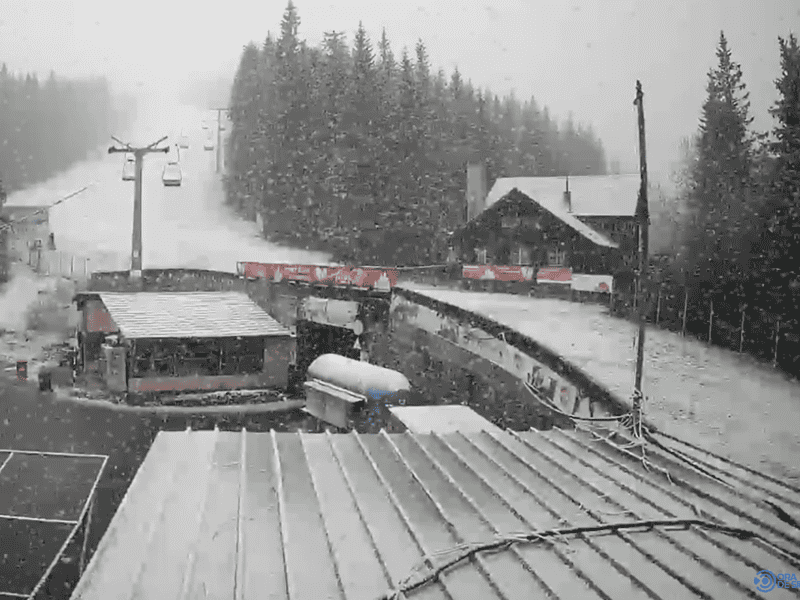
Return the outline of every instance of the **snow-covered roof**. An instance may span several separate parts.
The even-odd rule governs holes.
[[[640,175],[629,175],[579,176],[569,178],[569,189],[571,193],[572,210],[569,214],[576,216],[626,216],[631,217],[635,215],[640,183]],[[517,177],[498,179],[487,196],[486,207],[488,209],[515,188],[551,212],[562,211],[562,200],[566,185],[566,177]]]
[[[129,339],[212,338],[277,336],[290,335],[290,331],[277,322],[246,295],[240,292],[184,292],[176,293],[143,292],[139,293],[100,293],[99,296],[123,336]]]
[[[455,600],[551,597],[555,598],[698,597],[753,598],[753,575],[766,564],[776,573],[797,572],[791,552],[798,544],[797,530],[748,498],[793,509],[798,491],[782,480],[770,479],[672,439],[659,440],[667,450],[648,445],[646,469],[641,457],[626,449],[636,443],[628,434],[554,428],[548,431],[369,434],[205,431],[159,432],[73,593],[72,600],[178,597],[197,598],[289,598],[293,600],[395,598],[451,598]],[[691,456],[697,468],[689,469],[676,456]],[[700,474],[713,470],[716,481]]]
[[[504,178],[498,179],[487,198],[487,210],[497,205],[509,195],[512,191],[516,190],[592,242],[599,246],[610,248],[619,248],[618,244],[612,240],[581,221],[572,213],[567,211],[560,205],[550,202],[545,203],[539,202],[519,188],[514,183],[519,179],[529,179],[527,178]],[[559,198],[563,197],[563,190],[561,191]],[[479,219],[483,212],[474,218]],[[491,197],[492,203],[488,204]]]

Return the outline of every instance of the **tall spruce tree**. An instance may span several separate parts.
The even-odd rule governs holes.
[[[721,32],[717,50],[717,66],[708,72],[707,97],[703,104],[697,142],[697,156],[692,175],[692,192],[689,197],[690,210],[693,216],[687,262],[688,274],[706,290],[718,290],[726,283],[740,281],[746,274],[749,261],[749,241],[756,207],[752,198],[752,136],[749,129],[752,119],[749,115],[749,100],[740,65],[733,61],[724,32]]]
[[[257,155],[258,116],[259,106],[259,70],[260,53],[255,44],[248,44],[243,51],[232,88],[230,101],[232,126],[228,144],[228,169],[232,173],[230,182],[226,189],[226,199],[236,210],[240,210],[254,219],[261,198],[257,188],[260,173],[257,173],[258,160]]]
[[[758,248],[762,253],[760,278],[774,300],[783,303],[782,307],[768,307],[775,309],[780,308],[784,314],[796,313],[798,306],[797,296],[800,285],[800,268],[797,263],[800,252],[800,51],[796,36],[790,35],[787,39],[779,38],[781,75],[775,82],[778,93],[778,100],[770,111],[776,122],[773,131],[774,140],[769,146],[775,160],[772,176],[772,188],[765,208],[764,227]]]

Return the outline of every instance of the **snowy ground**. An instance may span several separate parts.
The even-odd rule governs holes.
[[[74,284],[64,279],[53,277],[38,277],[23,263],[15,263],[12,267],[12,279],[0,293],[0,369],[4,370],[3,375],[15,378],[16,360],[28,361],[28,379],[35,382],[39,370],[49,357],[46,349],[51,345],[61,342],[69,336],[77,325],[77,312],[72,302],[75,289]]]
[[[662,330],[650,328],[647,335],[644,383],[647,417],[665,431],[756,469],[763,469],[777,477],[800,480],[800,386],[776,371],[747,357]],[[603,306],[507,295],[447,290],[419,284],[404,284],[408,288],[423,292],[433,298],[477,312],[522,332],[565,358],[623,399],[628,399],[633,386],[636,326],[632,323],[611,317]]]
[[[203,268],[234,272],[238,261],[328,263],[329,256],[271,245],[259,237],[255,224],[240,220],[224,206],[222,184],[215,170],[215,152],[202,149],[209,132],[216,138],[214,129],[202,130],[201,121],[215,122],[216,114],[179,106],[161,106],[158,113],[150,109],[129,134],[120,133],[119,138],[135,145],[146,145],[168,134],[173,147],[169,155],[152,154],[145,158],[143,189],[143,268],[176,267]],[[50,223],[59,251],[81,258],[89,257],[91,271],[130,268],[133,192],[134,183],[121,181],[123,155],[98,152],[92,158],[40,185],[12,194],[8,199],[9,205],[49,205],[85,186],[92,185],[85,191],[50,210]],[[14,263],[11,281],[0,295],[0,332],[0,364],[4,370],[17,360],[27,360],[29,379],[35,381],[44,347],[63,339],[75,324],[75,310],[71,303],[74,286],[57,277],[36,277],[24,264]],[[161,172],[166,161],[179,159],[174,147],[183,129],[190,139],[190,148],[179,150],[184,179],[181,187],[165,188],[161,181]],[[32,312],[37,314],[38,327],[28,319]]]
[[[205,119],[210,123],[216,122],[216,113],[207,113],[186,107],[166,105],[141,118],[129,136],[120,133],[121,140],[144,146],[168,134],[173,148],[169,155],[151,154],[145,158],[143,188],[143,268],[176,267],[205,268],[233,272],[237,261],[328,263],[329,257],[322,254],[284,248],[270,244],[259,238],[255,224],[238,219],[223,205],[223,190],[219,175],[215,173],[215,152],[203,150],[203,143],[210,131],[216,144],[215,129],[203,130],[200,123]],[[92,183],[88,190],[51,210],[50,220],[59,250],[89,258],[92,270],[128,269],[130,264],[133,195],[134,183],[121,181],[123,155],[98,153],[95,159],[80,164],[44,184],[10,195],[7,204],[34,205],[51,204],[70,193]],[[160,180],[164,163],[178,158],[174,147],[183,128],[190,138],[190,149],[179,151],[184,180],[182,186],[165,188]]]

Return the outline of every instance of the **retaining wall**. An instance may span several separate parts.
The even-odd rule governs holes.
[[[365,325],[361,343],[371,362],[398,370],[409,378],[431,404],[466,404],[499,426],[519,430],[530,428],[572,427],[570,419],[556,414],[535,400],[522,383],[530,383],[564,412],[585,416],[601,416],[626,413],[627,407],[582,371],[526,336],[492,320],[407,289],[395,288],[391,294],[312,286],[290,281],[246,280],[234,274],[199,270],[145,270],[139,283],[129,281],[127,272],[94,273],[89,287],[93,291],[194,291],[235,290],[244,291],[259,305],[283,325],[294,329],[297,322],[297,309],[303,297],[310,296],[360,301],[359,317]]]

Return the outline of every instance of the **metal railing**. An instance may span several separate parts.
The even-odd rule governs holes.
[[[41,249],[32,249],[29,253],[28,263],[38,274],[49,276],[62,277],[77,282],[85,282],[89,280],[93,271],[90,258],[62,251]]]

